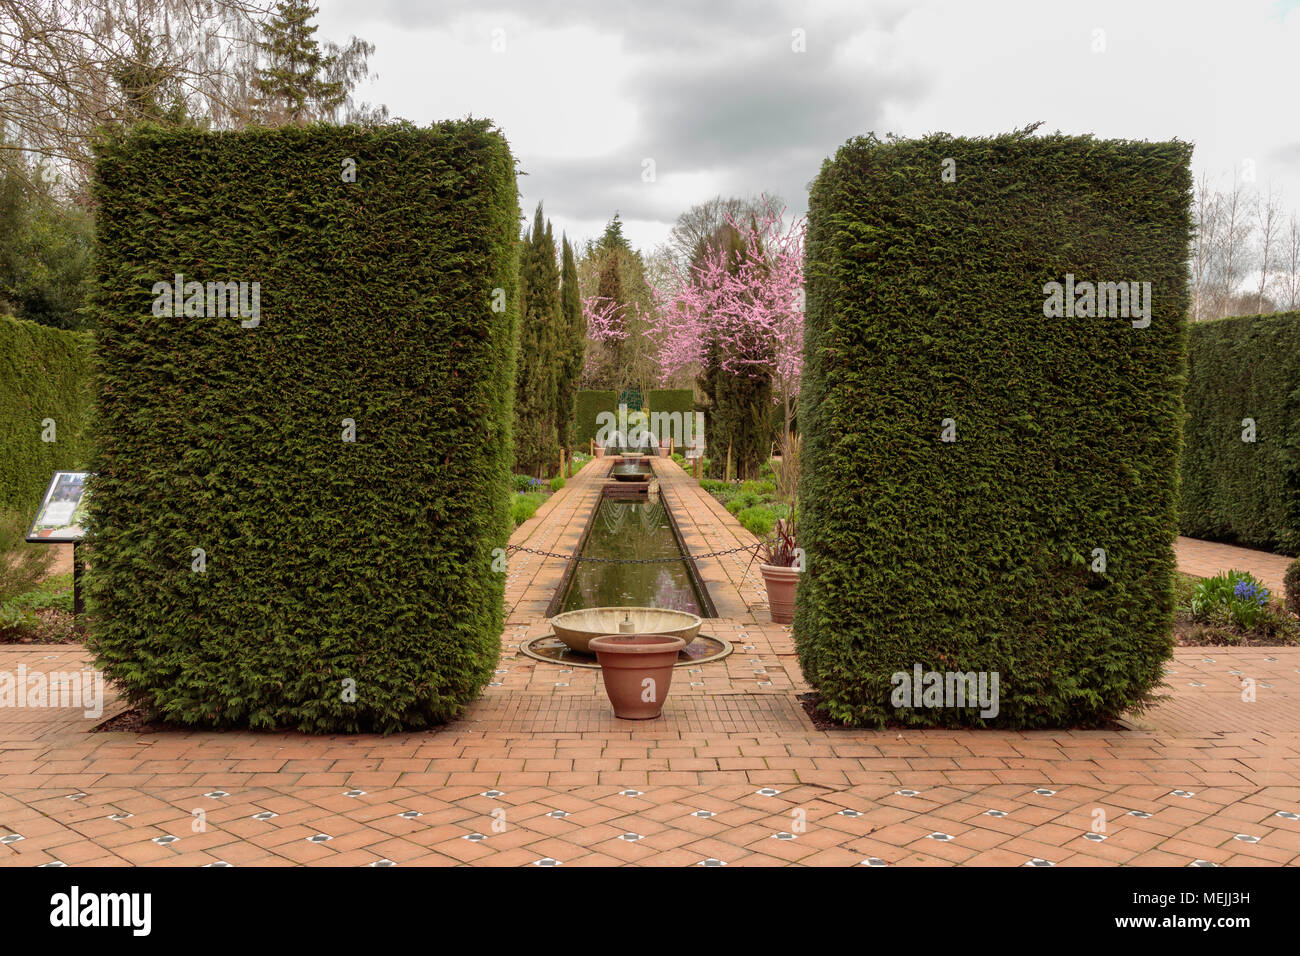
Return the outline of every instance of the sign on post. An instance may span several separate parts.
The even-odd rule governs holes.
[[[85,490],[88,473],[82,472],[59,471],[54,474],[26,538],[30,543],[64,543],[80,541],[84,535],[82,524],[85,514],[86,501]]]

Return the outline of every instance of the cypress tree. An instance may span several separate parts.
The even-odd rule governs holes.
[[[559,331],[560,377],[557,386],[557,428],[560,444],[570,455],[573,451],[576,396],[579,388],[585,357],[586,322],[583,314],[576,261],[571,245],[565,236],[562,241],[561,298]]]
[[[706,344],[701,373],[697,381],[709,405],[708,439],[710,450],[710,472],[713,477],[724,478],[728,456],[733,465],[735,475],[743,480],[757,477],[762,464],[769,457],[771,436],[772,386],[771,373],[752,367],[748,372],[730,373],[721,368],[725,349],[736,344],[721,342],[714,338]],[[747,255],[743,237],[731,226],[723,226],[709,242],[726,248],[728,271],[737,271]],[[695,256],[696,264],[706,254],[708,247],[702,242]]]
[[[516,386],[515,427],[516,472],[543,477],[558,465],[559,440],[557,387],[559,379],[560,277],[551,225],[543,219],[542,206],[539,202],[531,232],[523,244],[520,271],[520,331]]]

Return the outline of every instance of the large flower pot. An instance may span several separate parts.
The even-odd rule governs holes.
[[[603,446],[597,445],[594,450],[594,458],[603,458],[605,455],[605,447]]]
[[[592,638],[588,646],[595,652],[600,665],[605,688],[617,718],[625,719],[648,719],[660,716],[670,687],[674,666],[686,642],[680,638],[656,634],[615,634]]]
[[[659,456],[665,458],[669,457],[671,446],[669,443],[661,443],[659,447]]]
[[[786,624],[792,623],[795,605],[795,593],[800,571],[792,567],[759,564],[767,590],[771,621],[775,623]]]

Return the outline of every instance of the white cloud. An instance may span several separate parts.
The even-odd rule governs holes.
[[[578,241],[597,234],[618,208],[632,242],[649,247],[663,239],[678,212],[713,195],[778,193],[799,213],[822,160],[849,136],[867,132],[995,134],[1042,120],[1046,129],[1133,139],[1179,138],[1196,143],[1195,168],[1229,179],[1245,158],[1254,160],[1259,181],[1280,187],[1288,209],[1300,209],[1300,134],[1290,96],[1300,45],[1300,4],[1294,0],[1194,0],[1073,2],[929,0],[918,7],[844,2],[692,3],[670,0],[654,5],[593,0],[426,4],[413,0],[375,0],[367,5],[321,0],[320,36],[340,40],[353,33],[375,43],[378,81],[363,91],[365,98],[387,103],[393,113],[420,123],[469,114],[491,117],[501,126],[528,176],[520,181],[525,214],[543,199],[549,216]],[[790,30],[807,30],[807,54],[790,51]],[[656,159],[658,182],[641,182],[641,160]],[[491,52],[494,27],[505,30],[506,52]],[[1093,52],[1097,29],[1104,30],[1105,52]]]

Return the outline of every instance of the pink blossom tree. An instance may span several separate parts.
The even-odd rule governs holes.
[[[670,291],[658,291],[659,317],[656,332],[661,379],[666,380],[679,372],[704,365],[710,345],[717,346],[719,370],[729,375],[772,378],[775,400],[783,405],[785,438],[788,442],[801,373],[804,305],[803,276],[803,245],[807,225],[801,217],[786,223],[786,211],[764,198],[761,212],[741,222],[729,214],[724,217],[739,241],[729,247],[723,243],[710,244],[685,273],[674,266]]]

